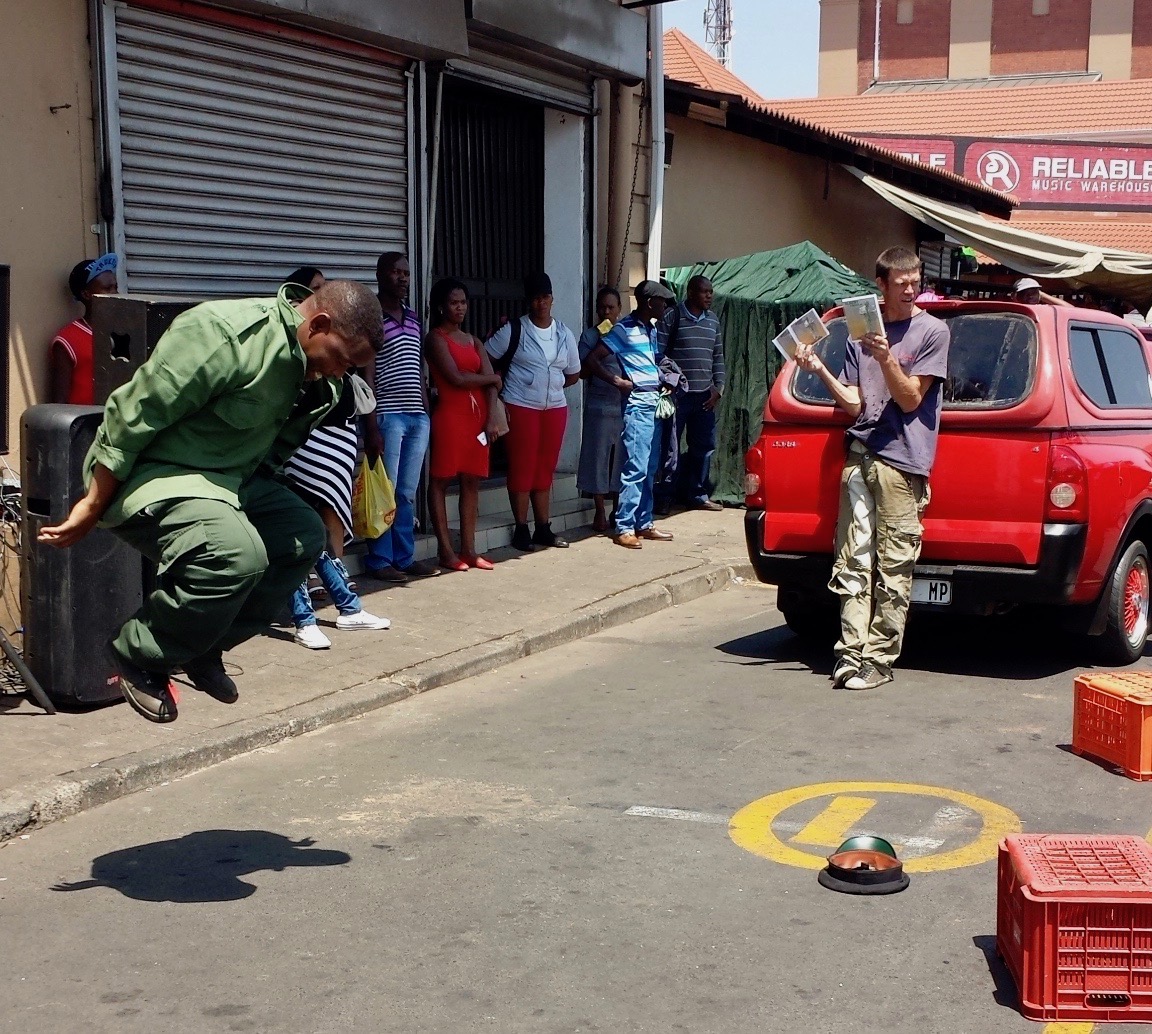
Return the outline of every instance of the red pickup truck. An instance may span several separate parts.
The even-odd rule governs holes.
[[[1108,663],[1129,663],[1142,655],[1149,629],[1149,556],[1152,541],[1152,344],[1126,321],[1099,311],[1007,302],[954,301],[922,306],[950,324],[951,342],[937,457],[930,481],[932,497],[924,517],[923,551],[914,576],[912,607],[947,613],[994,614],[1022,605],[1056,605],[1062,626],[1095,636],[1100,658]],[[828,589],[848,416],[834,407],[820,379],[789,362],[780,372],[766,402],[761,436],[746,456],[746,535],[750,558],[760,580],[779,586],[778,604],[790,628],[802,635],[834,628],[837,600]],[[831,335],[819,347],[826,366],[841,369],[847,331],[838,308],[824,317]]]

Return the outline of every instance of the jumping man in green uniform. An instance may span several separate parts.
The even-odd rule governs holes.
[[[108,398],[103,422],[85,463],[87,492],[61,524],[41,530],[40,541],[59,547],[71,546],[100,522],[158,566],[157,584],[138,612],[124,624],[109,646],[126,699],[143,717],[167,723],[178,717],[168,675],[181,667],[195,687],[228,704],[237,700],[237,688],[224,670],[221,654],[264,630],[274,619],[324,547],[325,532],[317,513],[275,477],[277,470],[339,401],[343,375],[351,368],[367,365],[383,341],[380,304],[366,287],[346,281],[328,281],[316,293],[286,285],[276,298],[207,302],[179,315],[131,380]]]

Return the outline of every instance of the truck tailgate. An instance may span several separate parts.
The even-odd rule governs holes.
[[[1039,431],[968,432],[945,429],[940,435],[936,462],[930,483],[932,494],[924,519],[925,533],[922,560],[937,562],[1030,565],[1038,561],[1042,532],[1049,445],[1049,434]],[[833,549],[838,506],[840,477],[845,456],[844,431],[835,426],[766,424],[758,445],[763,454],[765,509],[765,551],[785,553],[830,553]]]
[[[1046,431],[1020,430],[970,431],[945,428],[939,437],[937,455],[930,482],[931,500],[924,517],[923,560],[938,562],[1032,565],[1038,563],[1043,527],[1050,439]]]
[[[767,552],[830,553],[833,548],[838,507],[839,483],[845,452],[843,428],[834,426],[765,424],[758,446],[763,451],[763,480],[766,503],[764,548]]]

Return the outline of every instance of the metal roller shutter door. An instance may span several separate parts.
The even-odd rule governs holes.
[[[118,4],[115,9],[115,62],[113,127],[119,125],[119,204],[117,233],[130,292],[209,296],[241,296],[267,293],[295,266],[314,263],[328,275],[373,282],[376,258],[383,249],[407,249],[409,216],[408,80],[401,68],[312,43]]]

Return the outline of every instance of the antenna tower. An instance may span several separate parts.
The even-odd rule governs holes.
[[[731,45],[733,37],[733,19],[732,14],[733,0],[708,0],[704,17],[705,39],[715,56],[725,68],[731,68]]]

